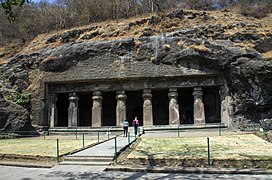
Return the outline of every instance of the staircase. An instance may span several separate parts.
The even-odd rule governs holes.
[[[76,165],[93,166],[106,166],[106,167],[111,164],[112,161],[113,163],[113,156],[72,156],[70,155],[65,157],[63,162],[60,163],[60,165]]]

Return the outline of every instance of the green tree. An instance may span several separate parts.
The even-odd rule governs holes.
[[[8,20],[11,22],[15,20],[15,18],[12,8],[14,6],[18,6],[22,7],[25,4],[27,4],[31,2],[31,0],[0,0],[1,5],[4,10],[6,15],[8,16]]]

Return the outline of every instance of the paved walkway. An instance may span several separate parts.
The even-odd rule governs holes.
[[[111,140],[105,142],[97,145],[95,146],[84,150],[71,155],[72,156],[114,156],[115,150],[115,139],[111,139]],[[117,144],[117,152],[119,151],[127,145],[128,145],[128,138],[126,137],[121,136],[117,136],[117,140],[116,138]]]
[[[128,137],[118,136],[117,137],[97,145],[78,152],[68,156],[64,159],[64,162],[62,162],[58,165],[51,168],[50,173],[55,173],[76,172],[84,172],[90,170],[97,172],[100,172],[104,170],[113,162],[115,151],[118,153],[121,150],[129,144]],[[116,145],[116,151],[115,148],[115,143]]]
[[[261,180],[272,179],[272,175],[262,174],[264,175],[240,174],[206,174],[184,173],[158,173],[136,172],[118,172],[114,171],[108,172],[94,172],[89,169],[85,169],[85,167],[69,167],[66,172],[62,171],[58,172],[59,171],[52,171],[52,169],[38,168],[11,167],[9,166],[0,166],[0,179],[3,180],[62,180],[85,179],[105,179],[109,180],[124,179],[133,179],[148,180],[148,179],[152,180],[157,179],[155,180],[169,179],[167,180],[175,179],[179,179],[194,180],[203,179],[207,180],[209,179],[232,180]]]

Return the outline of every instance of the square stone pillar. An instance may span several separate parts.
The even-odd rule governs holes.
[[[230,117],[232,114],[232,100],[230,96],[226,93],[228,90],[223,89],[227,87],[221,86],[219,90],[220,97],[221,103],[221,123],[223,123],[229,127],[230,127]]]
[[[193,89],[195,90],[193,92],[194,100],[194,125],[205,125],[205,115],[204,106],[202,98],[203,92],[202,93],[202,89],[201,87],[197,87]]]
[[[143,95],[142,96],[144,100],[143,105],[143,124],[145,127],[152,126],[153,126],[153,119],[152,102],[152,97],[151,90],[149,89],[147,89],[143,91]]]
[[[58,95],[54,94],[50,96],[51,100],[51,103],[50,101],[51,105],[50,118],[50,128],[56,127],[57,125],[57,109],[56,105],[57,101],[57,96]]]
[[[169,91],[168,95],[169,99],[169,125],[178,125],[180,124],[179,107],[178,101],[177,98],[178,97],[177,88],[170,88]]]
[[[117,100],[116,113],[116,125],[117,127],[121,127],[123,126],[123,122],[126,118],[126,101],[127,97],[125,93],[125,91],[117,91],[116,100]]]
[[[68,127],[77,127],[78,125],[78,118],[79,114],[78,103],[79,99],[76,93],[74,91],[73,93],[69,93],[69,100],[70,102],[68,110]]]
[[[103,100],[102,96],[101,91],[95,91],[94,93],[93,91],[93,95],[92,100],[93,100],[92,115],[92,127],[101,127],[102,123],[101,124],[102,120],[102,98]]]

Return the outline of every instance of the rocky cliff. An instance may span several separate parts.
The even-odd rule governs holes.
[[[232,100],[233,117],[232,127],[245,128],[246,124],[253,121],[258,123],[261,119],[272,118],[272,23],[268,20],[272,16],[259,20],[245,17],[228,12],[204,12],[176,10],[168,13],[152,15],[114,22],[105,22],[52,34],[40,35],[18,53],[10,57],[3,49],[0,55],[0,131],[17,130],[28,130],[32,128],[30,122],[35,126],[38,121],[39,115],[34,112],[39,100],[40,84],[46,71],[52,74],[67,71],[79,63],[91,58],[100,59],[102,64],[103,60],[115,56],[130,57],[137,61],[150,61],[155,65],[165,64],[171,66],[179,66],[182,62],[190,60],[198,60],[199,64],[224,73]]]

